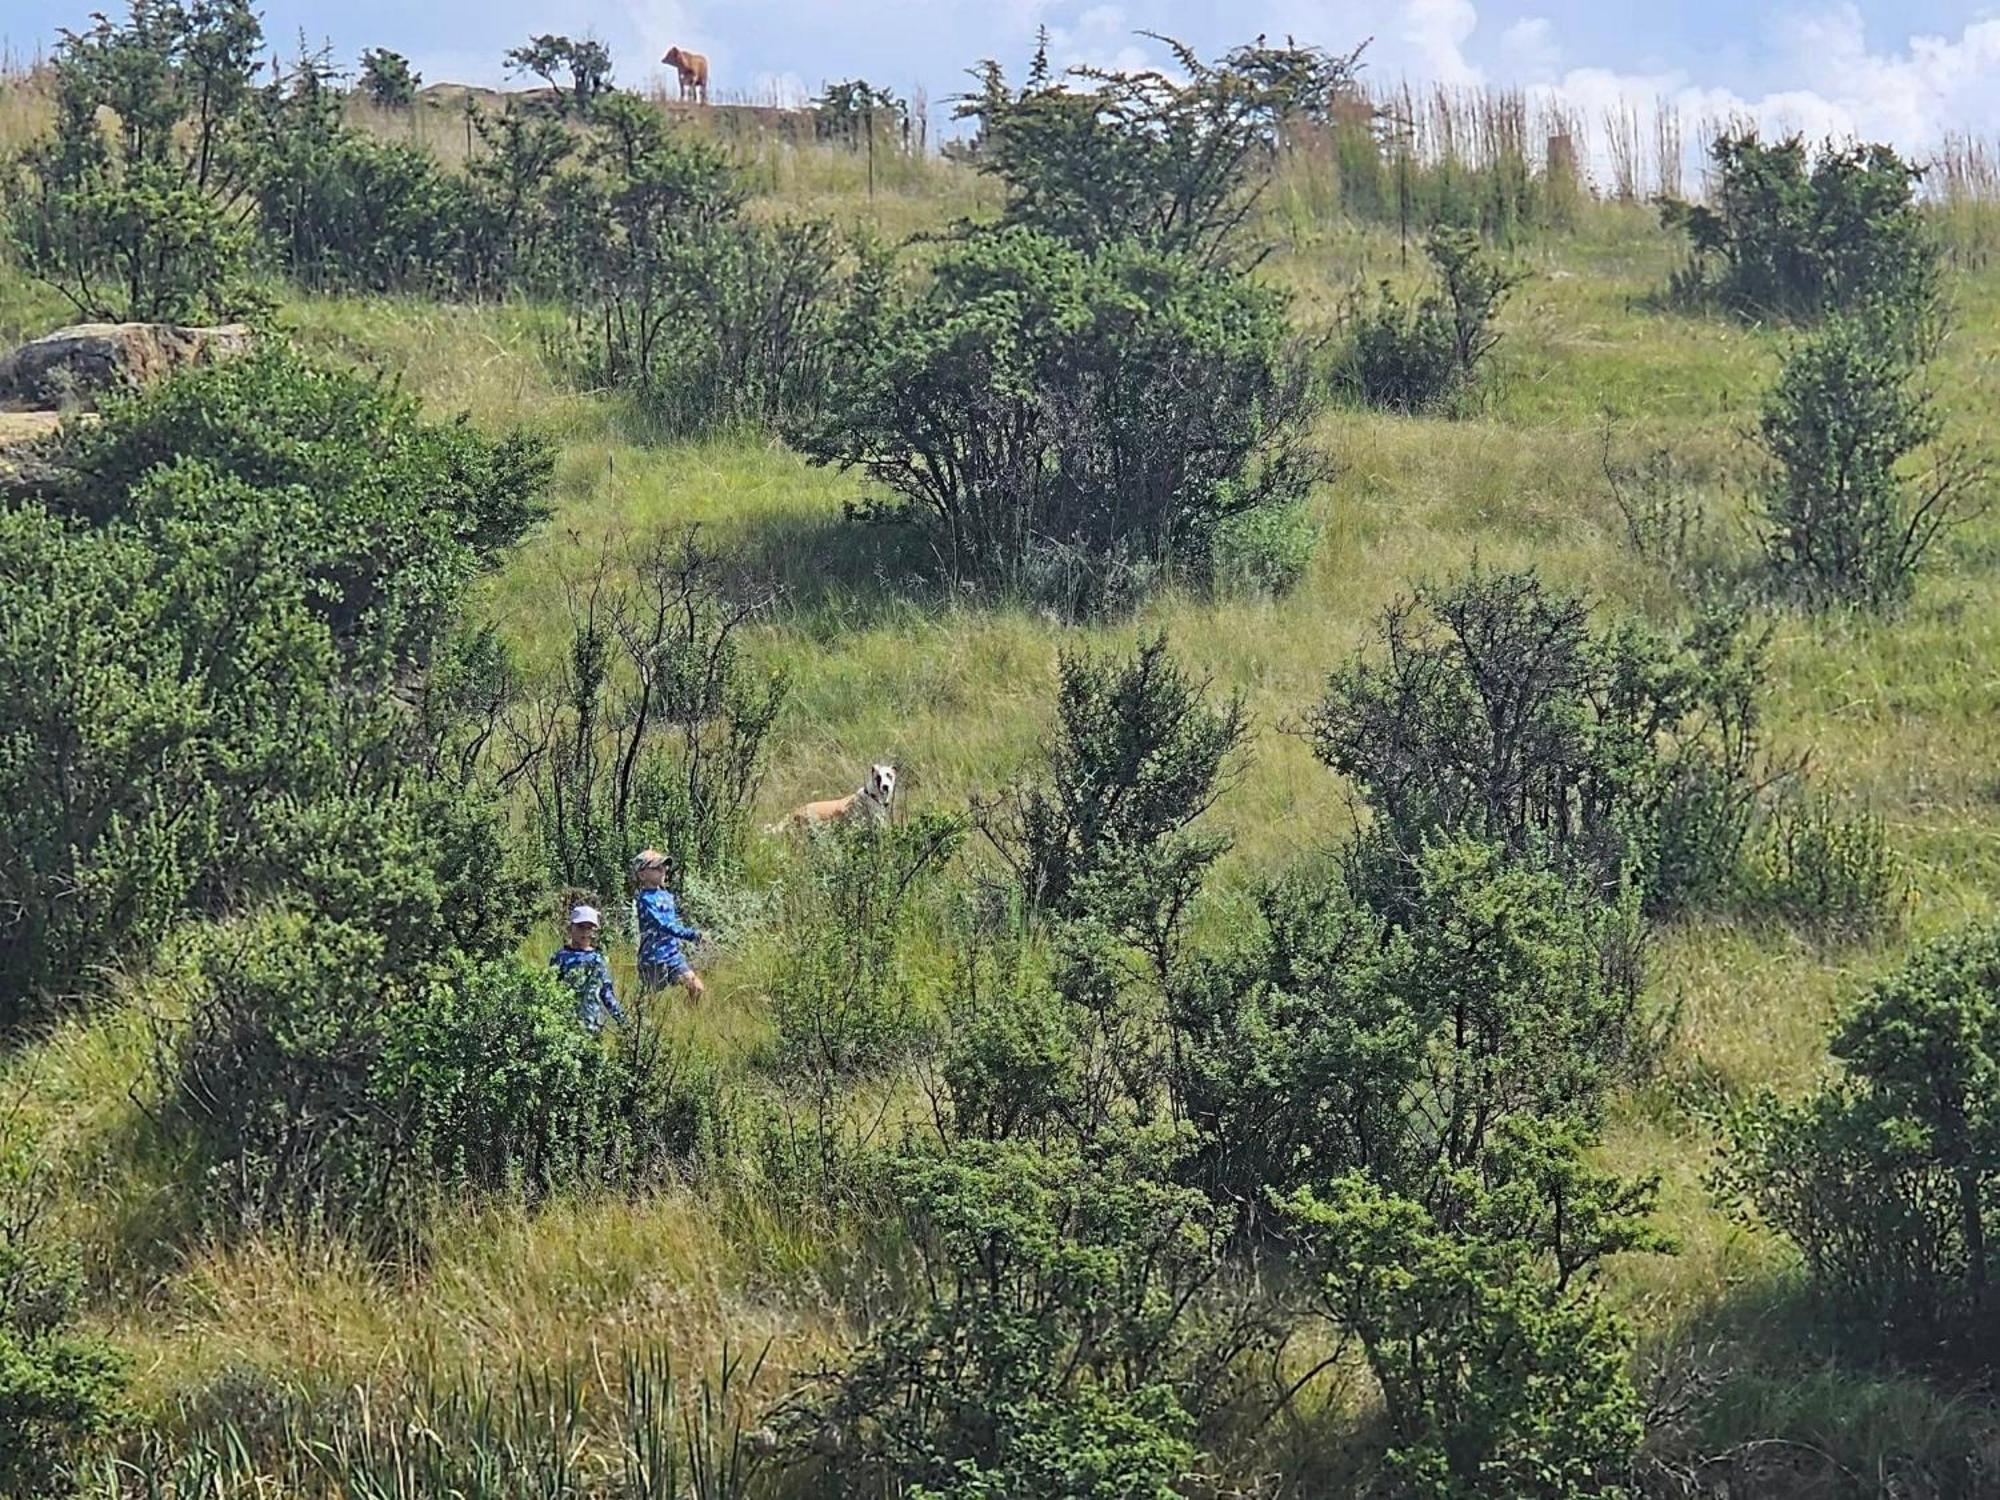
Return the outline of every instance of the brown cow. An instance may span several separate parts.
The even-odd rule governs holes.
[[[705,55],[688,51],[676,46],[669,49],[661,59],[662,63],[674,67],[679,77],[681,100],[692,98],[704,103],[708,102],[709,82],[709,66]]]

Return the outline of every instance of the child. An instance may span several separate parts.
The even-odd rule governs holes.
[[[626,1018],[614,992],[611,973],[604,954],[595,947],[600,924],[599,912],[588,905],[576,905],[569,911],[566,941],[550,960],[560,979],[577,994],[581,1022],[593,1035],[602,1030],[606,1013],[622,1025]]]
[[[692,998],[703,997],[705,985],[683,954],[680,943],[699,941],[700,933],[679,917],[675,896],[664,888],[667,858],[655,848],[643,850],[632,862],[637,921],[639,966],[642,988],[647,994],[674,983],[683,986]]]

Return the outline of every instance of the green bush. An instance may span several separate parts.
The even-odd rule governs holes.
[[[1158,1142],[1137,1141],[1096,1158],[1024,1144],[965,1142],[944,1155],[908,1154],[890,1163],[888,1187],[915,1258],[910,1307],[880,1327],[825,1390],[790,1413],[785,1424],[802,1449],[830,1450],[828,1480],[923,1493],[1170,1500],[1194,1465],[1193,1420],[1224,1392],[1196,1300],[1218,1272],[1220,1241],[1201,1197],[1162,1180]]]
[[[803,878],[787,894],[786,939],[771,985],[771,1006],[778,1037],[778,1062],[781,1069],[819,1082],[823,1093],[836,1080],[876,1071],[908,1051],[930,1026],[918,1007],[918,990],[908,966],[908,939],[923,890],[955,852],[964,833],[959,819],[928,813],[895,826],[864,821],[837,822],[813,833]]]
[[[1641,1023],[1633,915],[1545,870],[1523,868],[1495,846],[1436,843],[1422,854],[1407,914],[1391,923],[1356,902],[1336,875],[1301,873],[1264,891],[1252,935],[1190,976],[1174,993],[1172,1092],[1178,1115],[1194,1127],[1198,1144],[1188,1163],[1210,1195],[1254,1217],[1270,1192],[1286,1192],[1354,1171],[1445,1214],[1438,1183],[1482,1168],[1498,1134],[1514,1121],[1595,1124],[1609,1091],[1638,1072],[1648,1060],[1648,1039]]]
[[[1829,797],[1800,794],[1780,803],[1766,816],[1751,847],[1746,868],[1747,897],[1753,910],[1764,910],[1825,937],[1863,940],[1893,925],[1900,915],[1908,880],[1877,815],[1844,816]]]
[[[374,103],[385,108],[410,108],[414,103],[417,86],[421,83],[421,76],[412,69],[406,56],[386,48],[368,48],[360,54],[359,89]]]
[[[1428,841],[1440,835],[1476,838],[1580,874],[1609,892],[1632,882],[1654,912],[1718,898],[1735,891],[1741,853],[1762,779],[1757,698],[1763,672],[1757,649],[1727,616],[1709,615],[1682,639],[1660,637],[1635,624],[1594,632],[1585,602],[1547,590],[1533,573],[1475,572],[1445,585],[1427,585],[1384,615],[1382,658],[1361,658],[1337,672],[1307,722],[1318,758],[1351,779],[1375,816],[1357,847],[1361,879],[1393,888],[1415,867]]]
[[[428,759],[420,743],[433,729],[404,710],[467,584],[536,517],[550,461],[537,445],[424,422],[414,403],[363,377],[319,371],[275,349],[250,360],[187,373],[138,396],[107,403],[101,422],[65,434],[69,479],[47,504],[0,508],[0,780],[17,857],[0,870],[0,1025],[10,1025],[90,989],[105,968],[143,950],[179,912],[218,909],[265,860],[266,809],[395,783]]]
[[[1446,1226],[1421,1203],[1386,1192],[1363,1176],[1337,1179],[1319,1192],[1302,1191],[1281,1205],[1318,1275],[1322,1310],[1339,1326],[1357,1334],[1383,1396],[1387,1415],[1386,1488],[1393,1495],[1456,1500],[1609,1500],[1636,1492],[1628,1487],[1643,1432],[1640,1401],[1628,1375],[1630,1336],[1593,1296],[1586,1271],[1606,1254],[1653,1244],[1636,1222],[1637,1205],[1608,1193],[1550,1196],[1551,1183],[1526,1181],[1503,1169],[1493,1185],[1469,1183],[1470,1222]],[[1553,1207],[1553,1218],[1538,1225],[1520,1212],[1525,1201]],[[1564,1168],[1563,1187],[1577,1187],[1573,1161]],[[1545,1233],[1551,1221],[1558,1227],[1553,1247]]]
[[[1909,473],[1910,460],[1935,444],[1943,426],[1927,392],[1916,387],[1916,369],[1877,319],[1835,318],[1793,350],[1765,400],[1758,431],[1772,465],[1762,495],[1769,563],[1777,583],[1812,607],[1846,604],[1878,609],[1907,600],[1926,554],[1948,528],[1969,518],[1983,500],[1984,468],[1959,449],[1938,450],[1921,474]]]
[[[534,1200],[565,1187],[633,1188],[657,1182],[712,1149],[727,1125],[714,1069],[684,1046],[671,1046],[642,1018],[602,1043],[580,1024],[574,995],[543,970],[458,952],[438,933],[416,951],[397,943],[393,931],[281,908],[204,934],[195,947],[196,981],[186,1030],[162,1061],[174,1084],[179,1116],[199,1149],[213,1188],[208,1210],[222,1226],[325,1228],[390,1251],[419,1233],[430,1205],[466,1192],[515,1192]]]
[[[1435,229],[1425,244],[1436,284],[1413,302],[1404,302],[1384,282],[1374,308],[1352,315],[1353,342],[1335,379],[1364,404],[1396,411],[1421,412],[1442,409],[1473,392],[1500,337],[1491,324],[1520,277],[1497,266],[1482,250],[1477,235],[1467,230]]]
[[[31,1186],[0,1182],[0,1496],[40,1497],[69,1493],[67,1476],[81,1446],[110,1432],[121,1413],[123,1370],[110,1351],[74,1328],[81,1278],[75,1266],[48,1248],[37,1226],[42,1206]]]
[[[666,853],[668,887],[681,891],[691,877],[726,879],[737,874],[748,811],[764,776],[766,742],[787,697],[783,675],[758,671],[744,649],[744,631],[768,612],[776,597],[767,585],[744,575],[729,556],[707,549],[693,530],[674,540],[658,539],[632,556],[629,585],[597,579],[571,591],[570,651],[563,673],[509,710],[523,781],[530,796],[550,875],[558,884],[607,895],[626,889],[629,859],[643,846]]]
[[[1217,530],[1237,516],[1297,505],[1323,470],[1306,439],[1316,400],[1304,364],[1290,353],[1276,294],[1125,242],[1083,252],[1037,231],[1010,228],[977,235],[946,253],[925,292],[887,307],[843,345],[834,367],[827,416],[797,436],[811,458],[862,470],[889,493],[860,512],[867,518],[914,521],[928,530],[941,563],[954,577],[1024,589],[1041,579],[1062,585],[1049,603],[1069,611],[1102,608],[1156,575],[1208,576]]]
[[[1731,309],[1750,316],[1813,320],[1831,313],[1869,314],[1906,337],[1921,339],[1934,312],[1939,285],[1938,255],[1912,193],[1920,173],[1885,145],[1828,146],[1812,157],[1799,136],[1767,145],[1752,131],[1718,136],[1710,148],[1716,185],[1711,204],[1695,205],[1669,200],[1663,207],[1664,224],[1687,232],[1693,262],[1675,281],[1675,292],[1686,298],[1714,296]]]
[[[251,175],[239,138],[263,33],[245,0],[222,0],[190,7],[134,3],[122,24],[99,14],[87,31],[65,34],[53,61],[57,114],[55,130],[20,156],[8,218],[9,236],[25,270],[57,289],[86,318],[216,322],[263,305],[248,283],[252,236],[238,209]],[[110,111],[118,127],[105,130],[99,112]]]
[[[1923,947],[1897,972],[1877,983],[1836,1029],[1831,1046],[1844,1074],[1795,1104],[1764,1095],[1736,1119],[1720,1183],[1745,1207],[1796,1244],[1832,1320],[1878,1352],[1918,1359],[1989,1367],[1996,1324],[1991,1282],[1995,1265],[1993,1208],[2000,1157],[2000,930],[1989,926],[1948,936]]]

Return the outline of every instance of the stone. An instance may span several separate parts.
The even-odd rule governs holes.
[[[184,367],[241,355],[250,349],[254,334],[243,324],[196,327],[150,323],[90,323],[58,329],[0,356],[0,411],[51,410],[70,404],[91,407],[101,392],[142,387]]]

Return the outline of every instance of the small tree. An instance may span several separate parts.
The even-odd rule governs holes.
[[[401,54],[385,48],[370,48],[360,54],[360,88],[373,102],[385,108],[408,108],[414,103],[416,91],[422,77],[412,69],[407,58]]]
[[[1426,586],[1385,614],[1381,658],[1357,660],[1331,677],[1326,697],[1307,719],[1317,756],[1350,778],[1375,815],[1359,847],[1358,875],[1388,891],[1404,885],[1427,845],[1442,833],[1500,843],[1514,855],[1578,872],[1607,892],[1632,881],[1656,912],[1730,890],[1766,767],[1761,764],[1757,694],[1763,676],[1757,648],[1728,616],[1710,616],[1681,640],[1663,639],[1635,626],[1593,632],[1585,602],[1548,590],[1535,575],[1474,572],[1450,584]]]
[[[1140,1138],[1089,1156],[1015,1143],[964,1142],[944,1155],[910,1154],[891,1163],[888,1188],[916,1259],[913,1306],[883,1324],[823,1392],[793,1408],[784,1422],[804,1454],[818,1447],[835,1476],[876,1489],[1066,1500],[1077,1495],[1172,1500],[1194,1462],[1193,1418],[1223,1395],[1233,1350],[1208,1340],[1196,1299],[1219,1271],[1221,1240],[1205,1202],[1166,1177],[1173,1150],[1158,1139]]]
[[[909,103],[888,90],[857,79],[827,84],[811,106],[815,133],[819,139],[840,141],[851,147],[875,139],[880,128],[887,126],[892,138],[907,149],[911,125]]]
[[[1057,236],[1087,251],[1127,240],[1210,267],[1256,258],[1242,233],[1275,159],[1273,149],[1279,122],[1348,85],[1358,53],[1342,58],[1310,50],[1240,49],[1218,62],[1206,62],[1183,44],[1158,37],[1172,52],[1182,76],[1074,67],[1063,80],[1050,77],[1045,40],[1024,88],[1011,91],[996,64],[983,65],[980,89],[962,100],[957,116],[979,122],[974,162],[1007,186],[1005,220]]]
[[[1996,1185],[2000,1178],[2000,929],[1988,926],[1945,937],[1918,951],[1900,971],[1878,982],[1836,1029],[1831,1047],[1845,1074],[1794,1105],[1766,1095],[1734,1121],[1731,1152],[1720,1179],[1741,1203],[1798,1245],[1815,1288],[1851,1331],[1895,1354],[1986,1363],[1995,1329]]]
[[[1205,576],[1218,528],[1234,517],[1297,504],[1325,470],[1308,437],[1319,398],[1304,362],[1288,342],[1280,300],[1262,288],[1125,241],[1088,253],[1038,231],[1013,228],[978,235],[946,255],[929,287],[908,303],[883,297],[880,314],[851,324],[833,361],[826,415],[797,434],[798,443],[817,461],[862,469],[889,492],[861,515],[922,523],[949,575],[1013,588],[1072,612],[1103,609],[1163,576]]]
[[[236,148],[263,34],[246,0],[215,0],[187,7],[135,0],[123,24],[100,15],[86,33],[65,32],[54,61],[57,119],[54,132],[21,155],[8,223],[9,236],[27,271],[55,288],[87,319],[187,321],[230,317],[261,305],[247,283],[251,237],[241,208],[252,183],[248,160]],[[107,131],[99,118],[107,110],[118,124]]]
[[[504,60],[509,71],[541,77],[561,100],[564,94],[558,76],[566,72],[569,80],[567,107],[573,106],[578,114],[587,114],[594,101],[611,90],[612,58],[603,43],[587,37],[579,41],[560,34],[540,34],[524,45],[508,50]]]
[[[669,858],[669,884],[679,889],[691,874],[725,874],[735,868],[748,809],[763,778],[765,742],[786,696],[782,676],[758,671],[745,654],[743,633],[774,601],[769,586],[743,575],[725,556],[707,550],[692,530],[675,542],[658,541],[635,555],[635,583],[621,588],[600,574],[570,592],[572,636],[567,667],[550,690],[519,707],[509,720],[515,757],[531,792],[551,877],[571,887],[605,893],[624,889],[626,862],[642,845],[658,845]]]
[[[1384,283],[1376,307],[1354,318],[1353,343],[1340,374],[1349,390],[1368,405],[1409,412],[1435,410],[1472,391],[1501,336],[1491,325],[1521,275],[1503,268],[1485,254],[1474,231],[1439,227],[1425,245],[1435,274],[1435,286],[1412,303],[1405,303]]]
[[[1691,205],[1672,199],[1663,205],[1663,222],[1686,231],[1694,258],[1687,272],[1676,278],[1676,290],[1685,296],[1715,295],[1729,308],[1748,315],[1813,320],[1829,313],[1871,314],[1901,337],[1922,340],[1934,313],[1940,277],[1937,250],[1915,202],[1913,188],[1921,173],[1884,144],[1830,147],[1810,156],[1800,136],[1766,144],[1753,131],[1719,136],[1711,148],[1716,186],[1712,204]]]
[[[1935,448],[1943,425],[1901,346],[1874,321],[1837,317],[1794,350],[1766,399],[1760,422],[1761,441],[1774,464],[1763,491],[1769,562],[1779,582],[1813,607],[1847,603],[1878,609],[1907,599],[1926,554],[1947,529],[1972,517],[1980,505],[1985,467],[1959,448]],[[1909,461],[1929,448],[1928,468],[1912,476]]]

